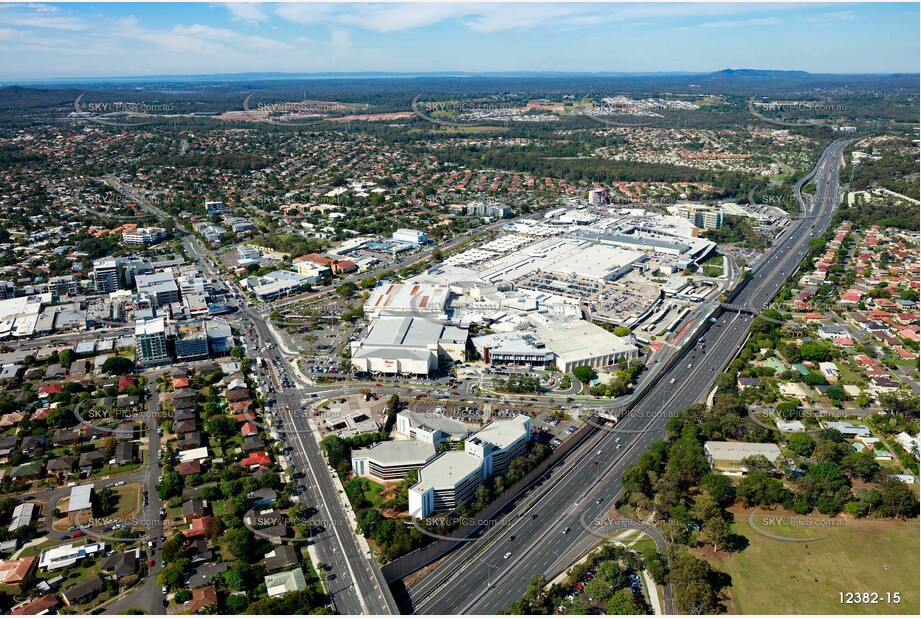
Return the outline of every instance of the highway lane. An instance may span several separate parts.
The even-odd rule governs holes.
[[[489,531],[475,548],[462,548],[469,557],[452,577],[445,577],[440,565],[419,585],[408,591],[415,613],[494,613],[502,610],[524,590],[530,577],[536,573],[556,574],[597,542],[597,537],[579,527],[579,521],[593,521],[608,509],[622,489],[620,479],[623,473],[653,441],[662,435],[669,416],[706,396],[716,376],[735,355],[747,336],[753,315],[746,313],[725,313],[705,331],[708,348],[705,352],[689,351],[662,377],[659,383],[611,431],[599,430],[594,439],[603,456],[614,455],[605,472],[598,473],[592,456],[567,457],[567,474],[552,485],[540,503],[538,518],[522,517],[501,530]],[[772,299],[784,281],[798,266],[802,258],[798,249],[827,228],[837,201],[837,167],[845,142],[835,142],[824,152],[814,171],[818,178],[816,198],[804,207],[804,217],[791,225],[775,246],[770,257],[758,264],[733,300],[735,304],[758,308]],[[445,561],[446,569],[456,568],[457,559],[453,562]],[[429,578],[444,585],[424,585]],[[561,533],[568,526],[570,533]]]
[[[620,480],[623,473],[663,432],[671,411],[683,409],[698,399],[700,390],[694,380],[678,382],[669,389],[655,389],[612,431],[599,430],[586,448],[571,458],[577,463],[561,477],[546,485],[548,490],[539,501],[522,513],[522,517],[503,531],[502,538],[491,538],[485,551],[481,549],[472,562],[482,562],[487,568],[466,568],[459,579],[448,583],[441,594],[432,596],[417,604],[417,592],[411,589],[410,595],[416,613],[435,613],[454,612],[478,614],[500,611],[523,590],[531,576],[536,573],[557,574],[598,542],[598,538],[582,528],[580,522],[601,520],[622,489]],[[698,364],[698,371],[712,377],[723,367],[719,360],[734,351],[738,334],[745,332],[751,317],[742,315],[722,326],[731,336],[722,336],[712,343],[708,362]],[[508,551],[513,553],[509,560],[503,557]],[[681,370],[689,371],[684,363]],[[686,357],[691,364],[696,360]],[[515,541],[506,540],[515,535]]]

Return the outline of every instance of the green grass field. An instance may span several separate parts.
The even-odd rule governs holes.
[[[723,260],[722,256],[715,256],[703,264],[703,275],[711,277],[719,277],[723,276]]]
[[[828,536],[822,540],[806,542],[784,542],[768,538],[752,531],[747,521],[748,511],[733,510],[736,520],[732,530],[748,538],[749,546],[741,552],[732,554],[701,551],[697,553],[733,578],[728,609],[733,614],[919,614],[919,526],[917,520],[847,520],[844,526],[817,528],[769,526],[761,528],[777,535],[792,537]],[[900,592],[901,604],[851,605],[841,604],[840,592],[877,592],[885,599],[885,593]],[[755,524],[763,517],[786,516],[790,513],[759,511]],[[822,515],[811,515],[810,519],[824,519]]]

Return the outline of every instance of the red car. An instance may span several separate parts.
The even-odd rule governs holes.
[[[74,532],[71,536],[72,539],[78,538],[84,536],[84,533],[81,531],[76,531],[78,532]]]
[[[579,591],[581,592],[585,589],[584,588],[583,584],[579,583],[577,583],[573,586]]]

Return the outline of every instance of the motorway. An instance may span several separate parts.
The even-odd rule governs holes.
[[[755,313],[741,312],[718,312],[716,323],[704,322],[696,336],[706,336],[707,350],[688,350],[658,378],[657,384],[614,426],[598,429],[519,504],[498,525],[488,529],[479,542],[464,544],[408,591],[407,598],[402,599],[404,612],[450,614],[492,614],[505,610],[508,604],[523,592],[533,574],[544,573],[550,578],[561,572],[598,542],[598,528],[622,491],[621,474],[646,451],[651,442],[662,437],[667,420],[678,411],[707,397],[716,376],[734,357],[745,341]],[[814,170],[795,186],[803,213],[778,240],[767,259],[762,259],[738,288],[732,303],[757,311],[766,306],[803,259],[806,244],[827,229],[838,201],[838,175],[842,152],[847,142],[834,142],[824,152]],[[805,203],[799,190],[814,174],[817,186],[815,198]],[[666,590],[666,611],[674,606]]]

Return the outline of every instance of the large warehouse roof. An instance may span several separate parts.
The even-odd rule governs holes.
[[[394,284],[385,282],[377,286],[371,293],[365,305],[365,313],[369,315],[378,315],[384,312],[434,313],[439,314],[443,312],[448,300],[449,291],[447,287],[416,284]]]
[[[634,344],[602,328],[584,320],[569,320],[565,321],[552,321],[538,330],[537,337],[561,359],[591,357],[626,351],[636,348]]]
[[[746,457],[762,455],[770,461],[774,462],[781,456],[781,452],[778,446],[772,443],[753,443],[709,441],[705,443],[705,449],[713,460],[722,461],[740,461]]]

